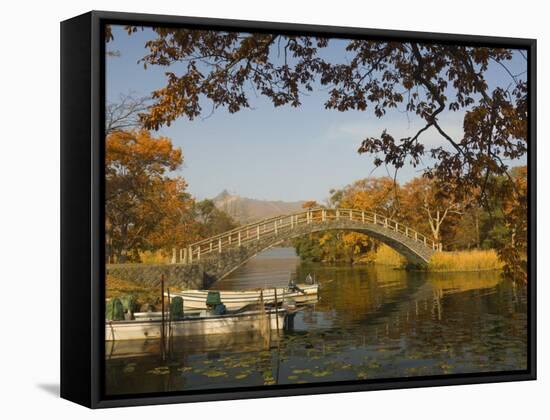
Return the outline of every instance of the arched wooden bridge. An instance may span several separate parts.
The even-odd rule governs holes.
[[[386,244],[396,250],[412,263],[418,265],[426,265],[433,253],[441,248],[441,244],[437,243],[413,229],[396,221],[369,211],[337,208],[333,209],[316,208],[292,214],[274,217],[248,224],[189,245],[186,249],[180,250],[178,263],[199,265],[214,279],[221,279],[262,251],[294,237],[327,230],[347,230],[365,234]]]

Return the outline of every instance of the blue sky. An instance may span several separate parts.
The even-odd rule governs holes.
[[[230,114],[220,107],[209,118],[198,118],[192,121],[182,116],[170,126],[161,128],[158,134],[171,138],[174,144],[183,150],[184,166],[176,172],[185,178],[189,185],[189,191],[199,199],[214,197],[224,189],[249,198],[290,201],[314,199],[324,203],[331,188],[340,188],[354,181],[372,175],[379,176],[388,175],[385,167],[374,168],[373,157],[356,153],[361,140],[368,136],[379,136],[384,128],[397,138],[413,135],[422,125],[422,121],[397,110],[389,112],[380,120],[370,112],[325,110],[323,104],[329,94],[322,90],[315,90],[308,96],[303,98],[301,108],[284,107],[274,108],[270,101],[262,97],[252,99],[253,108]],[[148,96],[152,91],[165,85],[165,67],[150,66],[146,69],[137,61],[146,54],[144,43],[154,35],[150,30],[140,31],[130,36],[120,26],[113,28],[114,41],[108,44],[108,49],[120,51],[120,57],[108,57],[106,61],[107,101],[117,102],[121,95]],[[459,112],[448,112],[440,118],[440,125],[453,137],[461,138],[463,114]],[[500,85],[506,87],[510,82],[510,76],[497,64],[489,69],[486,77],[491,86]],[[343,47],[346,41],[332,41],[324,53],[334,61],[344,61],[346,57]],[[399,171],[398,179],[403,183],[421,173],[423,168],[406,166]],[[508,66],[515,75],[526,71],[526,61],[516,53]],[[427,146],[446,144],[437,133],[429,130],[422,136],[422,142]],[[171,71],[181,74],[181,64],[170,66]]]

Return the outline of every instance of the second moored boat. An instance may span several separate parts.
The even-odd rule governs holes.
[[[209,294],[218,293],[221,301],[227,309],[237,309],[253,303],[256,303],[262,299],[265,304],[275,304],[276,300],[282,302],[287,299],[291,299],[297,303],[306,303],[317,299],[318,291],[319,287],[318,284],[298,284],[283,288],[256,290],[228,291],[198,290],[185,290],[178,292],[170,292],[171,297],[182,297],[185,308],[200,309],[206,309],[208,305],[207,299]]]

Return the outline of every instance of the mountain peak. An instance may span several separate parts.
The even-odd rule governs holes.
[[[231,196],[227,189],[225,189],[213,198],[214,201],[218,200],[222,200],[227,198]]]
[[[216,207],[224,211],[236,220],[243,224],[249,223],[266,218],[272,217],[285,214],[292,213],[301,209],[303,201],[291,202],[253,199],[242,197],[238,195],[229,193],[225,188],[223,191],[213,198]]]

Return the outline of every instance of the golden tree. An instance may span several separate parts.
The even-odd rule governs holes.
[[[167,177],[167,173],[176,169],[183,163],[182,151],[174,147],[169,139],[164,137],[153,137],[148,130],[113,131],[106,139],[105,170],[106,189],[105,194],[106,229],[106,255],[109,262],[125,262],[129,260],[139,260],[139,253],[144,250],[164,248],[180,245],[193,236],[193,223],[190,210],[193,202],[186,190],[187,185],[181,177]]]

